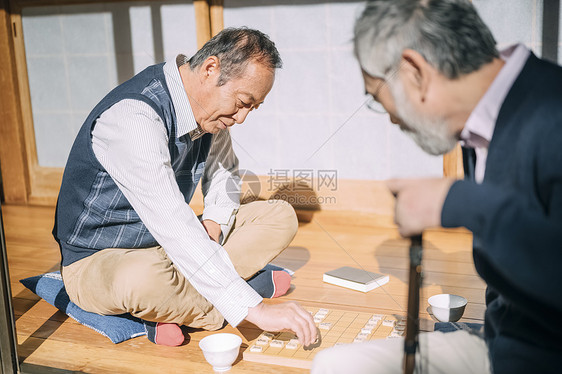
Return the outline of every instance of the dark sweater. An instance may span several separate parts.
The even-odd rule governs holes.
[[[454,184],[448,194],[442,212],[442,226],[447,227],[465,226],[474,233],[474,246],[473,253],[476,269],[488,286],[486,293],[485,335],[489,350],[493,373],[561,373],[559,361],[562,357],[562,267],[562,242],[558,241],[562,231],[562,68],[539,59],[531,55],[507,96],[500,110],[489,148],[484,181],[479,185],[467,178]],[[468,168],[469,178],[472,169]]]

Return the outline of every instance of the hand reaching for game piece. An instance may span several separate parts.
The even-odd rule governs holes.
[[[288,302],[280,304],[269,305],[262,302],[255,307],[249,308],[246,320],[254,324],[265,331],[291,331],[297,335],[300,343],[304,346],[308,346],[314,343],[317,339],[317,330],[312,315],[295,302]]]

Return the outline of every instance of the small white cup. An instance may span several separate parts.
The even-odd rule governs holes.
[[[429,297],[428,301],[431,307],[432,313],[436,319],[442,322],[456,322],[462,317],[467,303],[467,299],[461,296],[449,294],[440,294]]]
[[[234,361],[235,361],[238,356],[242,339],[237,335],[229,333],[217,333],[203,338],[199,343],[200,348],[201,348],[208,363],[212,365],[215,372],[224,372],[230,370]]]

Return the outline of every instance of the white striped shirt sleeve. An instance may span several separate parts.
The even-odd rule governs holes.
[[[176,182],[168,148],[168,138],[165,126],[160,118],[149,105],[141,101],[127,99],[119,102],[103,113],[98,120],[92,134],[92,144],[95,155],[126,197],[150,232],[165,250],[168,256],[190,283],[210,302],[215,306],[232,326],[236,326],[247,316],[248,308],[257,305],[263,300],[236,272],[225,249],[210,239],[193,211],[185,201]],[[230,206],[215,188],[221,188],[228,170],[232,170],[233,164],[224,164],[210,173],[206,200],[212,201],[219,212],[222,208],[225,215],[228,207],[231,214],[236,204]],[[218,178],[217,183],[211,183],[214,176]],[[214,149],[220,155],[221,149]]]
[[[240,188],[240,178],[238,172],[238,160],[232,149],[231,138],[228,130],[223,130],[214,135],[213,140],[202,179],[202,190],[204,197],[204,203],[205,207],[202,218],[211,220],[222,225],[227,225],[233,212],[239,208]]]

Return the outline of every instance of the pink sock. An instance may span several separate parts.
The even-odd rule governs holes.
[[[274,286],[275,291],[271,298],[278,297],[284,295],[289,290],[291,282],[291,276],[287,272],[283,271],[272,271],[272,279]]]
[[[154,339],[154,343],[167,346],[179,346],[184,342],[185,338],[180,327],[174,323],[157,323],[156,326]]]

